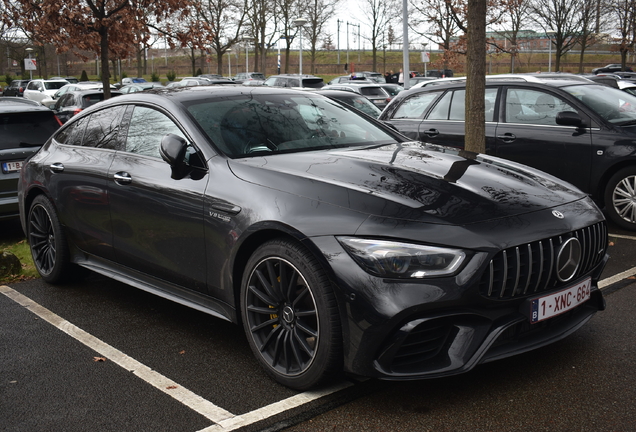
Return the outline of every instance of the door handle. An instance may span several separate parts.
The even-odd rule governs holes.
[[[52,163],[49,167],[52,172],[56,173],[60,173],[64,171],[64,166],[62,163],[56,162],[57,163]]]
[[[503,135],[498,135],[497,138],[505,142],[506,143],[510,143],[516,140],[516,136],[514,134],[510,133],[506,133]]]
[[[114,174],[114,179],[116,183],[121,184],[129,184],[132,182],[132,178],[129,173],[125,172],[118,172]]]
[[[434,137],[438,135],[439,135],[439,131],[436,129],[428,129],[430,130],[423,131],[423,133],[430,137]]]

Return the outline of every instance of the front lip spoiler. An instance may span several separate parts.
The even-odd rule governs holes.
[[[379,379],[397,381],[428,379],[437,378],[461,374],[469,371],[479,364],[491,362],[524,353],[556,342],[572,334],[589,321],[595,313],[605,309],[605,301],[602,293],[596,286],[591,298],[585,303],[572,310],[564,318],[558,316],[546,321],[542,324],[530,324],[527,317],[523,316],[520,312],[515,314],[489,331],[487,335],[472,354],[467,354],[468,348],[461,346],[443,353],[449,357],[450,366],[445,368],[433,369],[429,372],[417,373],[394,372],[379,360],[375,360],[373,365]],[[543,326],[535,334],[532,330],[539,325]],[[475,329],[475,333],[479,333],[479,329]],[[465,355],[463,360],[461,354]]]

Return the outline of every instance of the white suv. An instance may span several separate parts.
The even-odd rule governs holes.
[[[24,97],[41,103],[45,99],[51,98],[59,89],[65,85],[69,84],[69,82],[65,80],[52,80],[36,79],[31,81],[30,81],[23,93]]]

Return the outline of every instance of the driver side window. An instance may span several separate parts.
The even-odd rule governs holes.
[[[135,106],[128,130],[125,149],[127,152],[159,158],[161,157],[159,150],[163,138],[168,132],[184,138],[184,135],[174,122],[164,114],[154,109],[140,106]]]
[[[566,111],[571,111],[576,112],[577,110],[561,99],[549,93],[541,91],[526,89],[520,89],[508,88],[506,94],[505,110],[507,123],[516,123],[542,125],[557,125],[556,121],[556,117],[559,112]]]

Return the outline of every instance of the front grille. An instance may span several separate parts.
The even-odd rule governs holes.
[[[494,299],[506,299],[517,298],[552,289],[562,284],[556,274],[556,262],[558,249],[564,242],[573,237],[577,238],[581,246],[581,255],[579,267],[572,279],[576,278],[587,273],[595,267],[603,260],[607,247],[607,226],[602,222],[585,228],[565,234],[510,248],[500,251],[490,262],[480,281],[480,292],[483,296]]]

